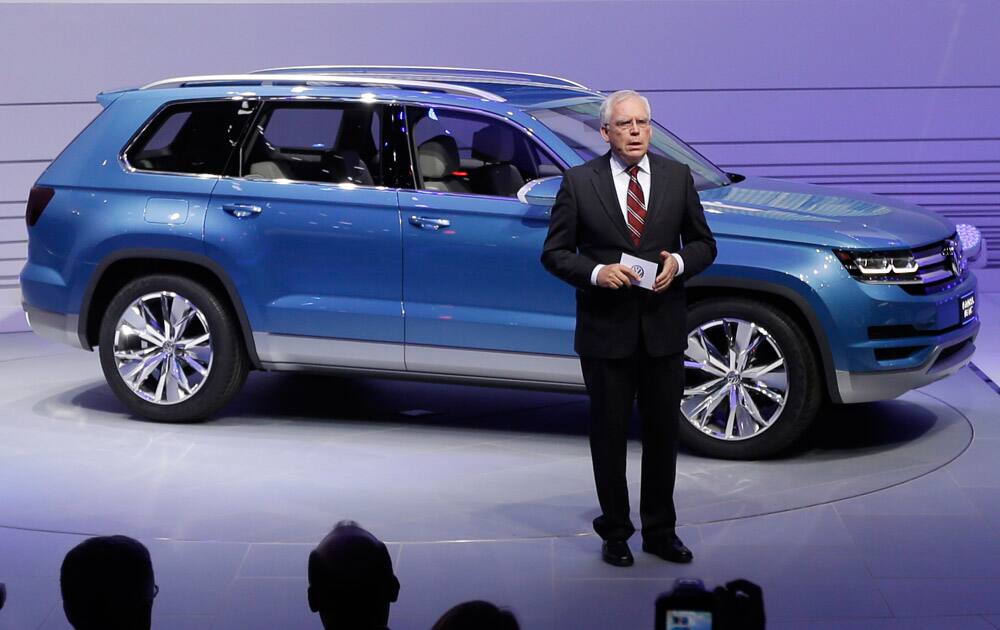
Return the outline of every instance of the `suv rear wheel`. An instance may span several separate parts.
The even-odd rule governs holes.
[[[688,345],[685,355],[685,388],[681,406],[681,439],[692,450],[712,457],[734,459],[758,459],[775,455],[794,444],[814,422],[822,396],[819,370],[811,346],[796,322],[770,304],[748,299],[712,299],[693,304],[688,313]]]
[[[202,419],[223,406],[242,386],[248,371],[248,361],[238,335],[235,321],[223,303],[203,285],[182,276],[170,275],[150,275],[131,281],[116,294],[105,311],[100,327],[99,352],[103,371],[112,390],[134,413],[157,421],[182,422]]]

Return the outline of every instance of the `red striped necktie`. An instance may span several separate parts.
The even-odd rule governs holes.
[[[638,181],[637,176],[639,169],[639,165],[634,165],[627,170],[630,177],[627,194],[627,222],[633,243],[638,246],[643,232],[646,213],[646,208],[644,196],[642,189]]]

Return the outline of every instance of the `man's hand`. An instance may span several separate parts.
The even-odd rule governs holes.
[[[608,264],[601,268],[597,276],[597,285],[604,288],[614,289],[618,289],[624,286],[630,286],[633,280],[637,282],[641,279],[631,268],[619,263],[614,264]]]
[[[653,290],[658,293],[667,289],[670,285],[675,276],[678,269],[678,265],[676,259],[668,252],[664,250],[659,253],[662,261],[663,267],[662,271],[656,277],[654,283]]]

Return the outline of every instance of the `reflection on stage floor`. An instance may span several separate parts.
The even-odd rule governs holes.
[[[779,459],[756,462],[719,461],[680,453],[676,496],[681,534],[696,553],[695,564],[682,568],[640,554],[635,569],[623,573],[601,563],[590,523],[596,512],[587,435],[587,400],[578,395],[300,374],[253,373],[236,401],[210,421],[181,425],[153,423],[130,416],[105,385],[95,354],[64,349],[27,334],[4,336],[0,349],[0,493],[0,578],[12,588],[6,616],[22,614],[45,627],[62,627],[57,594],[42,577],[57,575],[62,554],[84,535],[126,532],[150,544],[162,591],[156,608],[163,624],[224,628],[318,626],[305,607],[305,561],[309,549],[341,518],[355,519],[389,543],[404,589],[391,621],[394,628],[425,628],[451,604],[478,596],[513,606],[526,628],[651,627],[653,599],[682,574],[716,582],[753,576],[772,589],[825,589],[842,588],[856,616],[885,617],[886,604],[860,556],[839,506],[868,506],[926,484],[941,485],[935,473],[963,455],[987,421],[997,395],[972,369],[893,401],[826,408],[816,431],[801,448]],[[771,620],[796,619],[802,612],[799,597],[768,598]],[[17,585],[37,585],[38,610],[16,610]],[[633,503],[638,499],[640,446],[636,439],[628,447]],[[616,617],[593,597],[599,586],[628,611]],[[634,617],[637,626],[608,626]],[[834,566],[833,574],[819,575],[813,569]],[[249,612],[242,597],[256,600]]]

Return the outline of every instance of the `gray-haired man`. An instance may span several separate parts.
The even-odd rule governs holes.
[[[687,345],[684,281],[707,267],[716,257],[716,244],[705,218],[688,166],[648,152],[652,131],[648,100],[635,92],[624,91],[611,94],[603,104],[601,134],[611,147],[609,153],[567,171],[553,209],[541,260],[548,271],[577,288],[577,314],[575,343],[591,403],[590,443],[601,515],[594,520],[595,531],[603,538],[602,558],[611,565],[628,566],[634,562],[627,540],[635,530],[631,521],[626,474],[627,425],[637,398],[641,418],[643,447],[640,510],[644,550],[672,562],[691,562],[692,554],[675,534],[676,514],[673,501],[679,408],[684,383],[683,352]],[[621,263],[623,253],[658,264],[652,290],[632,286],[639,278],[631,266]]]

